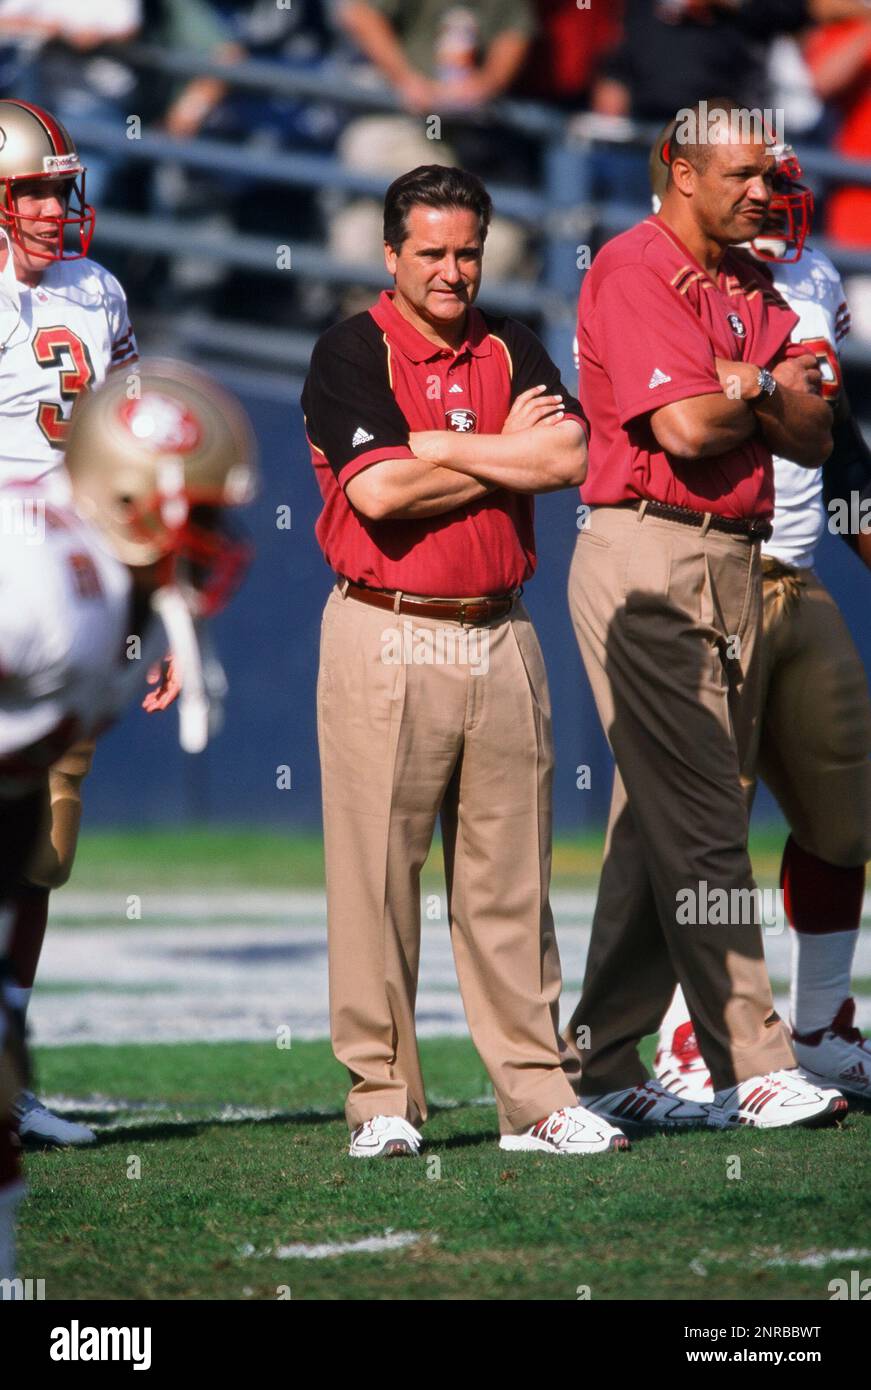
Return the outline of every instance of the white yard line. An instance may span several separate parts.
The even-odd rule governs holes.
[[[79,923],[74,930],[49,930],[30,1015],[35,1043],[46,1046],[80,1043],[165,1042],[238,1040],[277,1041],[289,1027],[291,1042],[329,1036],[325,909],[323,893],[270,891],[227,895],[215,892],[144,895],[141,920],[125,920],[126,900],[115,893],[81,893],[65,890],[51,898],[54,918]],[[428,922],[424,916],[417,1018],[421,1037],[467,1036],[446,921]],[[577,982],[582,977],[589,939],[594,893],[554,893],[553,903],[565,979]],[[766,956],[773,979],[789,978],[789,932],[765,936]],[[858,975],[871,975],[871,930],[860,936],[855,968]],[[871,1027],[871,996],[857,998],[858,1025]],[[567,1020],[577,1001],[577,987],[565,989],[560,1013]],[[785,1015],[789,1001],[778,995],[776,1006]],[[871,899],[865,904],[871,922]]]

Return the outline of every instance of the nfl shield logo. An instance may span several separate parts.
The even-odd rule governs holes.
[[[746,337],[746,328],[741,318],[735,313],[728,314],[728,320],[732,330],[737,337],[742,338]]]
[[[475,411],[465,408],[456,408],[446,412],[447,428],[459,432],[477,432],[477,415]]]

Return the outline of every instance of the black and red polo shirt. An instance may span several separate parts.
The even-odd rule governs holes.
[[[359,471],[383,460],[414,457],[408,443],[411,431],[445,429],[499,435],[515,397],[536,384],[546,384],[549,393],[563,395],[566,416],[588,427],[579,403],[562,384],[558,370],[535,335],[519,322],[469,309],[465,342],[455,351],[428,341],[394,306],[392,292],[385,292],[371,309],[327,330],[316,343],[302,397],[312,459],[324,503],[315,531],[328,564],[336,572],[367,586],[442,597],[500,594],[512,590],[532,574],[536,564],[533,497],[499,489],[474,502],[434,517],[373,521],[354,511],[343,489]]]

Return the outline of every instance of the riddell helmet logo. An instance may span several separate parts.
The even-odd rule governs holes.
[[[733,332],[740,338],[746,337],[746,328],[741,318],[735,313],[728,314],[728,320]]]
[[[121,420],[135,439],[156,452],[170,451],[176,453],[189,453],[200,443],[202,436],[201,426],[195,414],[174,398],[155,392],[148,392],[140,398],[125,402],[119,412]]]
[[[61,155],[43,156],[43,171],[47,174],[60,174],[68,172],[78,172],[81,166],[76,151]]]
[[[467,408],[456,408],[446,412],[446,419],[448,428],[457,432],[477,432],[477,415],[475,411]]]

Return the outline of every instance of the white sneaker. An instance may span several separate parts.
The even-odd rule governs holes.
[[[583,1104],[594,1113],[624,1127],[630,1132],[645,1132],[661,1129],[683,1129],[706,1125],[708,1121],[708,1106],[678,1097],[665,1088],[660,1081],[652,1079],[635,1086],[603,1095],[581,1099]]]
[[[23,1091],[13,1108],[18,1125],[18,1133],[23,1145],[30,1147],[85,1147],[96,1143],[96,1134],[85,1125],[63,1119],[46,1108],[31,1091]]]
[[[674,1030],[670,1049],[661,1044],[656,1053],[653,1064],[655,1076],[670,1093],[684,1100],[702,1104],[711,1104],[714,1096],[709,1070],[700,1052],[692,1023],[688,1021]]]
[[[348,1155],[357,1158],[382,1157],[417,1156],[422,1138],[415,1128],[402,1117],[379,1115],[364,1122],[353,1131]]]
[[[794,1050],[803,1075],[812,1083],[836,1087],[839,1091],[867,1101],[871,1100],[871,1044],[854,1025],[855,1001],[849,997],[841,1007],[828,1029],[805,1035],[793,1033]]]
[[[555,1111],[520,1135],[503,1135],[500,1140],[500,1149],[510,1151],[533,1151],[569,1155],[583,1155],[613,1150],[626,1150],[630,1148],[629,1141],[621,1131],[578,1105]]]
[[[743,1125],[762,1128],[775,1128],[795,1125],[812,1126],[832,1124],[841,1121],[847,1113],[848,1103],[837,1089],[818,1087],[805,1080],[797,1067],[753,1077],[734,1086],[716,1092],[714,1102],[709,1108],[709,1124],[716,1128],[731,1128]]]

